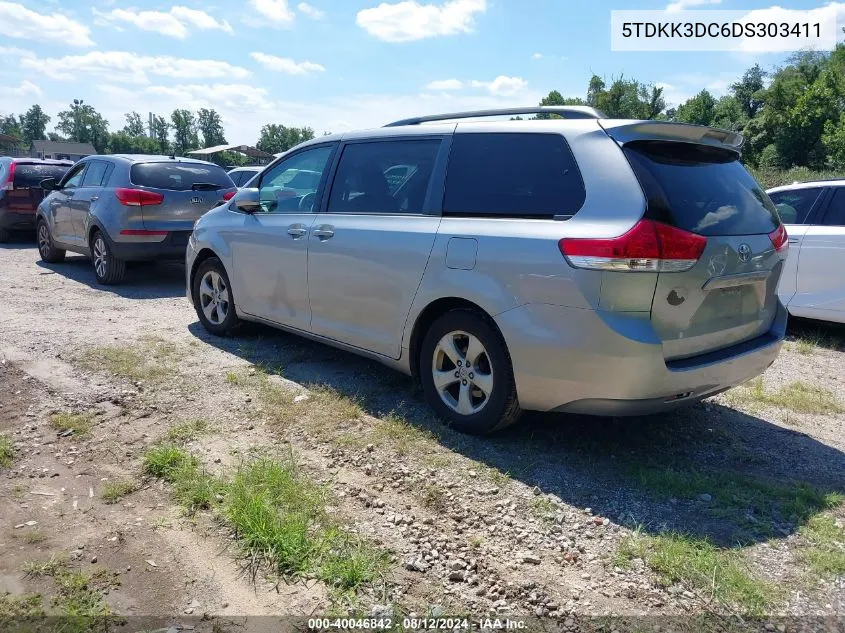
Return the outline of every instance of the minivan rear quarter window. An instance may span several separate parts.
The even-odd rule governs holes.
[[[571,216],[579,210],[585,201],[586,193],[578,166],[563,135],[550,133],[459,133],[454,136],[447,171],[443,212],[450,215],[474,215],[508,217],[547,218],[560,215]]]
[[[139,163],[132,165],[130,172],[130,179],[133,184],[152,188],[181,191],[190,191],[194,185],[201,183],[215,186],[220,189],[229,189],[235,186],[228,174],[220,166],[195,163],[181,163],[175,162],[161,162]]]
[[[647,199],[647,217],[703,236],[764,234],[773,231],[781,224],[774,205],[765,192],[743,166],[734,152],[714,147],[682,142],[638,141],[625,145],[624,151],[642,187]]]

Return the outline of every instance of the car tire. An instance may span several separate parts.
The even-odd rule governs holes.
[[[216,336],[228,336],[241,324],[235,308],[233,294],[227,273],[221,261],[215,257],[210,257],[200,263],[192,279],[192,299],[198,317],[204,328],[210,333]]]
[[[517,421],[521,414],[510,357],[504,340],[488,316],[464,309],[447,312],[431,325],[422,342],[419,358],[419,373],[426,400],[438,416],[458,431],[476,435],[482,435],[501,430]]]
[[[57,248],[52,238],[49,228],[43,219],[39,219],[37,223],[36,232],[38,249],[41,260],[47,263],[60,263],[65,259],[66,251],[62,249]]]
[[[90,240],[90,248],[91,258],[96,278],[99,283],[105,285],[114,285],[119,283],[124,279],[126,268],[126,261],[114,257],[108,241],[101,231],[95,230],[92,234]]]

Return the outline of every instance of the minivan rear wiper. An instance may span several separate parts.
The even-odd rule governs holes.
[[[197,182],[192,185],[191,189],[194,191],[201,191],[218,190],[224,187],[215,183],[203,182]]]

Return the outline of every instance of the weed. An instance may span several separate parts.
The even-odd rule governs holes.
[[[806,544],[802,547],[801,556],[813,572],[817,575],[836,578],[845,575],[845,528],[841,527],[831,515],[819,514],[810,519],[800,530],[801,535],[806,539]]]
[[[169,482],[173,482],[177,471],[187,463],[197,460],[193,458],[176,446],[171,444],[164,444],[152,448],[145,453],[143,463],[143,469],[145,473],[151,476],[163,479]]]
[[[356,537],[338,532],[330,532],[325,538],[329,550],[325,552],[319,565],[318,577],[329,586],[347,592],[353,592],[363,585],[372,584],[384,574],[390,563],[388,555],[384,552],[362,541]]]
[[[179,357],[176,345],[151,337],[141,339],[141,345],[133,347],[121,346],[105,346],[92,348],[83,353],[79,360],[82,366],[92,371],[106,371],[133,381],[160,382],[172,378],[177,371],[176,367]]]
[[[798,354],[803,355],[812,355],[815,351],[817,347],[814,342],[804,338],[801,338],[796,341],[795,350]]]
[[[165,437],[166,441],[174,443],[183,443],[194,439],[210,431],[210,425],[205,419],[193,419],[174,426],[167,433]]]
[[[160,478],[174,485],[174,496],[189,516],[201,509],[209,508],[223,488],[222,482],[202,468],[198,459],[172,444],[166,444],[153,447],[144,455],[143,468],[145,473],[151,476]]]
[[[448,507],[447,499],[444,491],[436,484],[430,483],[423,486],[419,492],[418,496],[423,506],[433,511],[440,512],[445,511]]]
[[[15,452],[11,441],[6,435],[0,435],[0,467],[6,467],[10,466],[13,460]]]
[[[54,414],[50,417],[50,424],[59,432],[71,431],[74,435],[83,436],[89,435],[93,426],[94,416],[91,412],[81,413],[62,412]]]
[[[373,442],[379,444],[386,443],[394,450],[401,455],[407,455],[420,449],[427,441],[438,439],[432,432],[409,423],[404,415],[398,412],[392,411],[379,420],[371,436]]]
[[[66,569],[68,565],[68,559],[53,557],[46,561],[28,561],[23,564],[22,570],[27,577],[37,579],[45,577],[52,577],[61,571]]]
[[[32,545],[41,543],[47,540],[47,536],[42,532],[38,530],[32,530],[25,533],[23,538],[26,543]]]
[[[108,504],[113,504],[133,492],[137,489],[135,482],[127,479],[120,479],[118,480],[106,482],[103,486],[100,495],[101,499]]]
[[[26,594],[19,596],[13,596],[6,592],[0,594],[0,630],[11,630],[15,627],[20,626],[23,620],[31,620],[45,617],[45,613],[41,596],[37,594]]]
[[[727,397],[732,404],[743,404],[774,407],[790,410],[797,413],[816,414],[830,414],[841,413],[844,409],[831,391],[800,381],[793,382],[771,391],[765,389],[762,378],[757,378],[746,385],[730,391]]]
[[[535,517],[544,521],[553,520],[558,506],[552,501],[546,497],[540,496],[532,498],[531,505],[531,509]]]

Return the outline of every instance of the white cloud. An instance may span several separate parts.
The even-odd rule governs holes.
[[[210,78],[244,78],[250,75],[250,71],[223,61],[179,58],[171,56],[148,56],[122,51],[93,51],[88,54],[55,58],[22,57],[20,64],[23,68],[41,72],[54,79],[67,81],[76,80],[79,74],[87,74],[103,77],[112,81],[126,82],[150,83],[149,75],[177,78],[205,79]]]
[[[31,10],[18,3],[8,2],[0,0],[0,22],[3,38],[9,37],[25,39],[42,42],[46,40],[77,47],[93,46],[94,42],[90,36],[91,32],[89,27],[66,16],[56,12],[47,14]]]
[[[294,21],[295,15],[293,11],[289,8],[287,0],[250,0],[252,6],[257,11],[273,25],[277,26],[282,25],[288,25]]]
[[[29,96],[40,97],[42,94],[40,87],[28,80],[22,80],[19,86],[8,91],[11,95],[19,97],[25,97]]]
[[[302,2],[297,5],[297,10],[301,13],[312,19],[317,20],[322,20],[325,16],[325,11],[319,9],[305,2]]]
[[[34,53],[28,50],[23,49],[15,47],[10,47],[0,46],[0,56],[9,57],[29,57],[34,56]]]
[[[833,23],[837,38],[841,41],[842,32],[840,27],[845,21],[845,3],[835,2],[829,2],[823,6],[808,10],[787,9],[777,6],[750,11],[738,22],[747,23],[787,23],[792,24],[800,22],[819,23]],[[743,38],[740,45],[743,53],[755,53],[786,52],[788,51],[772,50],[772,40],[768,38]]]
[[[174,6],[168,12],[158,11],[139,11],[123,9],[114,9],[109,12],[102,12],[92,8],[98,24],[108,24],[124,22],[133,25],[142,30],[156,32],[162,35],[183,39],[187,38],[195,29],[204,30],[221,30],[229,33],[233,32],[231,25],[226,21],[218,21],[206,12],[182,6]]]
[[[531,58],[534,60],[538,60],[543,58],[543,54],[538,52],[539,53],[534,53]]]
[[[297,62],[293,59],[280,57],[259,52],[252,52],[251,57],[268,70],[276,72],[280,72],[292,75],[305,75],[317,72],[324,72],[326,69],[322,65],[308,61]]]
[[[463,82],[457,79],[447,79],[445,80],[439,80],[433,81],[427,84],[424,89],[432,91],[448,91],[461,90],[464,86]]]
[[[524,78],[500,75],[490,82],[486,82],[474,80],[470,85],[474,88],[481,88],[485,89],[493,95],[500,96],[513,96],[525,90],[529,84]]]
[[[667,5],[665,10],[668,12],[677,12],[705,5],[713,5],[720,4],[722,0],[677,0]]]
[[[726,71],[715,74],[695,73],[688,73],[673,75],[665,81],[654,83],[658,87],[663,88],[663,95],[668,107],[676,107],[705,89],[717,99],[729,93],[729,85],[735,81],[742,73],[742,69],[735,72]]]
[[[389,42],[404,42],[473,31],[475,15],[486,12],[487,6],[486,0],[449,0],[441,6],[433,4],[422,4],[414,0],[406,0],[396,3],[383,2],[377,6],[359,11],[356,17],[356,23],[374,37]]]

